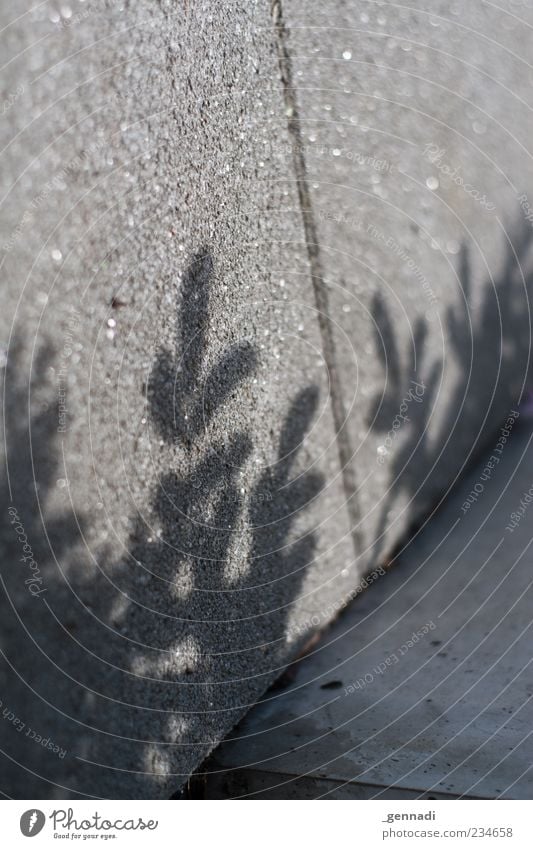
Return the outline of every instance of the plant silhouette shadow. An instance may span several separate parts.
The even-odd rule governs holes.
[[[427,345],[430,329],[426,317],[417,318],[409,346],[402,357],[392,318],[384,299],[379,292],[374,297],[372,308],[375,348],[388,381],[371,403],[367,424],[372,432],[381,434],[389,430],[412,381],[420,381],[425,387],[422,402],[409,405],[409,421],[402,430],[398,444],[388,458],[389,482],[379,515],[372,556],[377,562],[387,554],[386,534],[390,512],[401,495],[406,499],[410,518],[407,539],[442,499],[444,493],[454,493],[449,488],[465,471],[468,464],[484,454],[511,410],[517,410],[531,381],[531,346],[530,299],[533,294],[533,267],[530,254],[533,242],[527,223],[520,221],[505,246],[501,270],[482,284],[480,302],[474,305],[470,250],[464,243],[460,249],[457,274],[460,287],[459,298],[445,309],[444,331],[457,372],[455,382],[444,403],[440,402],[436,422],[430,422],[445,364],[441,356],[431,360]]]
[[[228,346],[210,367],[209,312],[215,265],[209,251],[203,248],[194,255],[183,278],[177,312],[175,351],[159,350],[145,389],[154,430],[169,449],[179,449],[180,470],[167,469],[160,477],[152,497],[151,517],[158,526],[157,534],[140,515],[134,519],[125,557],[108,565],[105,550],[98,556],[99,568],[88,585],[78,586],[75,573],[67,583],[56,563],[69,556],[90,518],[68,514],[55,521],[40,510],[58,477],[56,441],[57,412],[53,407],[23,424],[16,419],[29,387],[18,376],[18,354],[13,348],[5,378],[7,405],[14,417],[8,429],[10,479],[16,481],[11,500],[4,480],[4,517],[11,502],[18,508],[37,560],[46,574],[48,600],[29,613],[21,582],[13,579],[6,588],[13,605],[3,597],[8,624],[2,646],[10,709],[27,718],[51,738],[62,740],[69,754],[63,759],[42,758],[42,752],[3,724],[7,793],[46,798],[60,790],[61,798],[86,794],[122,798],[170,795],[225,729],[240,717],[244,703],[257,697],[290,660],[284,636],[286,622],[317,548],[314,530],[299,530],[298,520],[324,487],[321,474],[298,468],[299,451],[317,410],[318,389],[312,385],[297,393],[280,428],[276,462],[260,470],[244,492],[240,476],[253,454],[254,442],[249,429],[230,429],[216,420],[239,402],[239,390],[258,369],[258,352],[248,341]],[[52,352],[44,349],[34,362],[32,386],[38,386],[51,362]],[[2,537],[6,545],[4,563],[16,561],[19,554],[15,534],[7,526]],[[39,433],[37,453],[30,456],[26,444],[31,432]],[[20,605],[35,643],[21,626],[16,612]]]

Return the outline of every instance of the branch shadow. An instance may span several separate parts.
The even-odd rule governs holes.
[[[507,416],[523,402],[524,389],[531,385],[531,324],[530,299],[533,293],[532,235],[526,223],[521,220],[505,245],[501,270],[493,278],[487,277],[481,288],[480,300],[474,304],[470,249],[464,243],[460,249],[457,272],[460,290],[458,299],[445,309],[444,334],[458,374],[445,404],[437,395],[446,364],[441,357],[431,358],[426,345],[430,329],[426,318],[417,318],[410,346],[404,357],[400,356],[400,339],[395,336],[392,317],[381,294],[377,292],[372,307],[375,346],[386,378],[385,388],[373,399],[367,421],[370,430],[380,434],[388,431],[413,382],[424,384],[422,402],[409,404],[409,420],[402,429],[398,443],[386,459],[390,470],[387,494],[380,511],[373,557],[378,560],[387,555],[385,537],[390,511],[402,494],[407,499],[412,533],[422,518],[430,513],[451,483],[461,476],[469,463],[484,453]],[[435,423],[430,421],[436,402],[440,405]]]

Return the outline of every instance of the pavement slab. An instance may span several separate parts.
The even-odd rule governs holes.
[[[532,743],[533,701],[531,632],[533,588],[530,517],[533,501],[533,434],[530,423],[515,424],[509,437],[495,433],[494,446],[437,513],[398,554],[392,568],[357,598],[302,661],[295,665],[291,682],[270,691],[208,762],[207,795],[253,798],[435,798],[531,799],[533,791]]]

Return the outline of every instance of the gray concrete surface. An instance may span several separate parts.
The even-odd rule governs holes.
[[[284,687],[270,690],[208,763],[207,798],[487,798],[530,799],[533,792],[531,745],[533,710],[531,630],[532,626],[531,524],[529,513],[533,508],[533,433],[529,425],[517,425],[488,473],[488,463],[499,454],[490,449],[416,539],[406,546],[391,569],[351,605],[305,659],[295,666]]]
[[[16,95],[2,122],[2,338],[7,354],[5,396],[7,473],[2,485],[2,711],[2,791],[17,797],[69,796],[162,797],[171,795],[201,759],[276,677],[312,628],[311,620],[356,585],[357,576],[329,404],[328,372],[322,354],[295,187],[281,156],[264,154],[264,138],[288,138],[274,37],[266,4],[109,3],[64,4],[2,4],[3,96]]]

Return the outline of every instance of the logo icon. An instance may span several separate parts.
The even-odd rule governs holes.
[[[23,835],[27,837],[32,837],[37,835],[43,828],[46,820],[44,813],[37,809],[30,809],[22,814],[20,821],[20,828]]]

